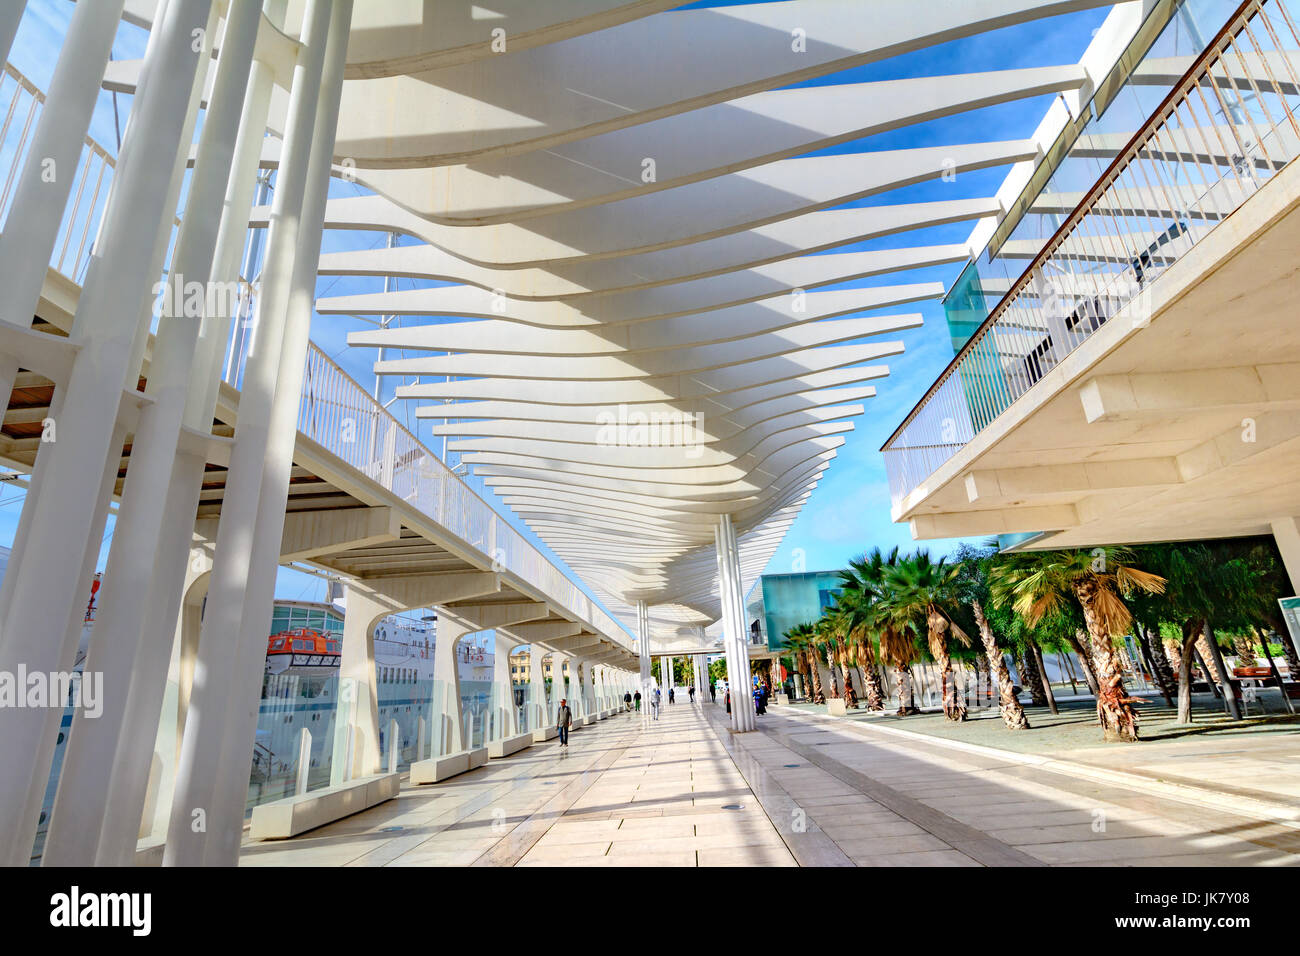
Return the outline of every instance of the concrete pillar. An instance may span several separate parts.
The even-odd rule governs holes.
[[[495,713],[493,719],[495,737],[511,736],[519,733],[517,715],[513,699],[513,685],[511,673],[510,656],[512,650],[517,646],[517,642],[508,638],[502,631],[494,630],[494,672],[493,676]]]
[[[458,654],[459,641],[467,634],[472,633],[471,626],[439,609],[435,644],[434,691],[435,703],[432,735],[435,747],[434,754],[439,756],[467,749],[470,743],[464,736],[464,711],[461,693]]]
[[[331,786],[343,784],[348,751],[348,727],[353,727],[352,752],[361,756],[353,761],[352,774],[353,779],[380,773],[382,759],[378,710],[378,691],[374,654],[374,629],[390,610],[367,593],[349,586],[346,593],[343,639],[334,727],[335,734],[331,762]]]
[[[548,722],[547,715],[549,704],[546,697],[544,672],[543,649],[534,643],[530,648],[530,683],[528,696],[530,711],[529,718],[530,726],[534,729],[545,726]]]
[[[552,652],[551,656],[552,662],[552,682],[550,706],[550,712],[548,716],[548,723],[553,722],[561,700],[569,696],[566,686],[566,679],[564,673],[564,667],[565,659],[564,655],[558,652]]]

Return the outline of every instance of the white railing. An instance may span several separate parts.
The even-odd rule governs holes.
[[[57,271],[80,285],[89,261],[94,239],[106,202],[114,164],[113,157],[93,139],[87,137],[71,188],[69,202],[66,206],[50,264]],[[4,114],[0,127],[0,168],[3,172],[3,186],[0,190],[0,216],[7,216],[16,189],[17,180],[45,100],[45,94],[10,64],[6,63],[0,76],[0,113]]]
[[[299,431],[478,551],[494,570],[510,573],[594,630],[631,648],[629,634],[405,428],[372,396],[313,344],[309,347],[299,414]],[[111,153],[87,136],[50,266],[79,285],[83,279],[116,165]],[[7,212],[45,94],[9,64],[5,64],[0,86],[0,171],[4,169],[0,213]],[[250,296],[244,294],[235,326],[247,320],[253,310]],[[234,384],[242,367],[243,354],[237,356],[225,376]]]
[[[1300,34],[1293,11],[1297,0],[1245,0],[1068,217],[883,447],[894,509],[915,489],[1123,308],[1142,323],[1143,291],[1299,153]]]
[[[456,475],[385,408],[315,345],[309,346],[298,423],[303,434],[478,551],[496,570],[509,572],[599,632],[630,647],[631,640],[620,625]]]

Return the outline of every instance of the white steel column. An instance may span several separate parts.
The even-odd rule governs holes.
[[[172,640],[181,608],[186,570],[195,558],[190,552],[194,520],[206,465],[204,455],[193,450],[177,448],[153,568],[141,639],[142,645],[161,646]],[[253,198],[272,84],[272,69],[260,60],[254,60],[241,112],[240,122],[211,273],[212,281],[220,285],[235,282]],[[126,728],[121,736],[99,855],[107,862],[113,852],[115,865],[129,865],[134,851],[134,839],[127,841],[129,821],[135,811],[141,762],[151,760],[148,727],[158,719],[145,703],[152,692],[145,681],[138,688],[133,677]],[[214,414],[222,352],[232,316],[223,309],[203,317],[186,397],[183,424],[203,434],[209,431]],[[272,0],[265,8],[270,13],[284,0]],[[162,803],[170,807],[170,791]],[[138,726],[146,728],[137,735],[133,729]]]
[[[0,62],[7,61],[13,41],[26,6],[26,0],[10,0],[0,6]]]
[[[171,227],[171,212],[157,182],[169,180],[180,149],[199,53],[192,45],[190,33],[208,23],[209,0],[172,0],[155,29],[159,38],[145,58],[151,69],[138,94],[71,333],[81,344],[62,397],[57,440],[41,445],[40,491],[25,503],[31,509],[29,530],[10,559],[14,599],[6,611],[0,648],[0,669],[16,672],[20,665],[30,671],[54,672],[65,655],[62,641],[49,639],[51,622],[63,621],[71,608],[82,606],[82,555],[99,547],[94,521],[104,465],[111,455],[116,463],[121,448],[111,446],[135,338],[144,324],[143,306],[149,297],[151,258],[159,232]],[[21,806],[28,781],[48,775],[55,731],[61,716],[57,708],[16,710],[6,719],[6,732],[0,740],[0,764],[6,768],[0,787],[0,844],[13,862],[27,863],[29,845],[24,845],[37,822]],[[125,693],[125,688],[108,689],[108,693]]]
[[[122,827],[133,851],[149,765],[131,757],[152,755],[147,739],[154,735],[169,661],[165,643],[143,641],[143,628],[154,568],[153,558],[161,547],[164,515],[200,316],[161,316],[146,390],[155,400],[141,411],[106,573],[107,592],[86,663],[86,670],[103,673],[106,686],[131,687],[131,693],[110,695],[96,720],[76,719],[64,760],[56,804],[58,822],[52,824],[46,850],[49,865],[128,864],[120,853],[97,857],[101,827]],[[170,270],[167,299],[178,282],[208,288],[220,217],[260,15],[258,0],[234,0],[221,48],[216,81],[201,136],[193,181]],[[126,804],[124,818],[110,822],[106,815],[111,777]],[[131,738],[123,747],[122,734]]]
[[[642,729],[649,729],[649,703],[648,699],[651,681],[650,639],[648,609],[645,601],[637,601],[639,662],[639,691],[642,697],[641,706],[641,715]]]
[[[311,0],[305,15],[304,43],[294,70],[287,125],[272,211],[258,312],[258,331],[244,379],[239,418],[227,480],[190,711],[187,717],[165,856],[166,865],[199,865],[213,841],[207,836],[217,824],[214,797],[221,788],[222,756],[238,668],[245,600],[254,569],[253,554],[259,503],[282,340],[295,279],[300,230],[307,211],[304,206],[312,152],[332,152],[332,124],[325,138],[313,142],[331,8],[327,0]],[[190,822],[196,814],[208,817],[206,830],[196,832]],[[232,862],[240,828],[235,826],[226,858]]]
[[[726,645],[731,648],[728,663],[729,675],[733,674],[732,659],[735,659],[734,677],[729,676],[733,728],[740,733],[756,729],[756,719],[750,687],[748,652],[744,621],[743,598],[738,552],[733,525],[729,515],[723,514],[720,519],[718,527],[720,578],[720,589],[724,595]]]
[[[314,121],[301,225],[283,322],[283,333],[263,455],[250,562],[243,601],[233,693],[235,705],[229,709],[214,805],[216,859],[207,858],[209,864],[236,865],[246,797],[244,775],[252,759],[261,692],[268,624],[271,619],[289,487],[314,306],[317,274],[353,5],[352,0],[332,0],[320,90]]]

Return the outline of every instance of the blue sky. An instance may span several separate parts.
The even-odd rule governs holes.
[[[801,565],[809,570],[833,569],[873,545],[915,547],[906,527],[890,522],[890,503],[880,446],[953,356],[940,303],[928,302],[887,311],[923,313],[924,327],[900,334],[907,352],[889,361],[891,376],[876,383],[878,396],[870,401],[832,466],[768,567],[770,572],[784,572]],[[817,79],[809,84],[846,83],[1076,62],[1108,11],[1103,8],[996,31]],[[1027,138],[1040,121],[1052,97],[1039,97],[972,112],[844,144],[826,152],[858,152]],[[72,6],[67,0],[30,0],[10,60],[42,89],[47,89]],[[891,204],[993,195],[1008,171],[1005,167],[958,175],[953,182],[932,181],[859,201],[860,205]],[[360,382],[370,385],[374,350],[347,348],[346,332],[365,326],[357,319],[317,315],[311,337]],[[973,223],[954,223],[830,251],[837,252],[892,246],[917,246],[966,242]],[[113,97],[102,93],[91,135],[111,150],[130,110],[130,96]],[[844,284],[845,288],[937,281],[948,287],[961,269],[956,265],[887,275]],[[287,598],[320,599],[325,587],[319,579],[282,568],[276,595]],[[318,296],[380,290],[382,279],[324,278],[318,285]],[[11,542],[22,494],[11,490],[0,496],[0,543]],[[386,236],[328,231],[324,250],[380,246]],[[144,31],[123,25],[113,50],[116,60],[142,56]],[[400,403],[393,410],[435,450],[442,446]],[[358,186],[335,182],[332,195],[360,194]],[[950,550],[956,542],[936,541],[925,545],[941,553]],[[12,146],[0,147],[0,163],[11,161]],[[387,381],[382,397],[390,398],[395,382]],[[399,288],[432,284],[401,280]],[[511,522],[536,542],[516,518]],[[732,5],[716,2],[692,6]]]

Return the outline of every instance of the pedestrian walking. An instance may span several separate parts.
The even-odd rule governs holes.
[[[561,748],[567,748],[569,732],[572,722],[572,715],[566,699],[561,699],[559,707],[557,711],[557,726]]]
[[[675,701],[675,689],[670,687],[668,694],[668,702],[671,706]]]
[[[688,686],[688,702],[694,702],[696,688],[693,684]]]
[[[623,698],[625,706],[625,711],[631,711],[632,707],[632,696],[630,692],[625,692]]]
[[[709,689],[711,703],[716,703],[716,684],[710,682]]]
[[[641,709],[642,696],[639,690],[634,695],[634,703],[635,711],[639,713]]]

